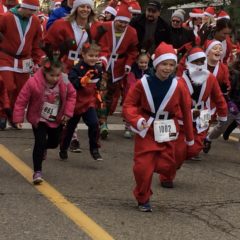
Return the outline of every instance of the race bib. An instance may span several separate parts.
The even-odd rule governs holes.
[[[79,61],[79,55],[77,51],[70,50],[68,56],[69,59],[75,61]]]
[[[32,59],[26,59],[22,61],[23,68],[23,72],[30,72],[33,66],[33,64]]]
[[[41,114],[41,117],[49,121],[56,121],[56,117],[58,113],[59,105],[55,104],[47,103],[49,102],[44,102]]]
[[[201,109],[199,118],[200,120],[199,124],[200,122],[200,127],[204,127],[208,126],[207,127],[209,126],[209,122],[211,119],[211,114],[209,110],[207,108],[206,110],[202,110]]]
[[[154,123],[154,139],[155,141],[160,143],[175,140],[177,139],[177,135],[176,126],[174,120],[155,120]]]
[[[208,129],[209,125],[209,121],[211,120],[211,113],[207,108],[206,110],[202,110],[200,111],[200,115],[196,120],[196,126],[198,133],[200,133]]]

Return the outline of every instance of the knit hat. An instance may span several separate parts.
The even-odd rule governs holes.
[[[184,15],[183,12],[179,9],[177,10],[175,10],[172,15],[172,18],[175,17],[179,18],[183,23],[184,19]]]
[[[90,6],[92,10],[94,8],[94,4],[93,0],[74,0],[73,5],[71,12],[71,14],[74,13],[77,8],[81,5],[85,5],[85,4]]]
[[[133,1],[129,3],[129,8],[128,9],[131,13],[136,14],[141,14],[141,8],[140,4],[136,1]]]
[[[191,49],[187,56],[187,62],[192,62],[198,59],[202,58],[206,58],[206,55],[202,48],[198,47],[195,47]]]
[[[127,22],[130,22],[132,17],[132,15],[128,8],[129,8],[129,5],[127,3],[123,2],[122,2],[117,11],[117,14],[114,20],[114,21],[119,20]]]
[[[147,4],[147,7],[153,7],[157,9],[157,10],[161,10],[161,4],[160,0],[149,0]]]
[[[20,3],[20,7],[29,9],[33,10],[37,10],[39,7],[39,0],[23,0],[21,4]]]
[[[153,65],[155,69],[159,63],[166,60],[175,60],[173,61],[177,62],[177,56],[175,51],[172,45],[168,44],[164,43],[166,42],[161,42],[158,47],[157,47],[155,51],[154,56]]]
[[[206,43],[205,41],[204,47],[206,55],[208,55],[209,52],[213,47],[217,45],[221,45],[222,47],[222,43],[220,41],[214,40],[206,40]]]
[[[111,13],[113,16],[116,16],[117,12],[118,11],[114,8],[110,6],[107,6],[104,11],[104,13],[107,12]]]
[[[214,17],[215,15],[215,11],[214,7],[210,7],[212,6],[208,7],[207,7],[204,12],[204,15],[211,17]]]
[[[224,18],[229,19],[230,19],[230,17],[226,12],[222,10],[219,14],[218,13],[217,20]]]
[[[200,18],[204,16],[203,11],[202,10],[198,8],[196,8],[192,9],[192,10],[189,14],[190,17],[193,18]]]

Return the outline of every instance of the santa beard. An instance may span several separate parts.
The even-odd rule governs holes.
[[[206,62],[202,65],[198,65],[190,63],[186,63],[186,66],[190,77],[193,84],[198,85],[202,85],[208,78],[210,72],[209,71],[207,68],[207,62],[205,61]]]

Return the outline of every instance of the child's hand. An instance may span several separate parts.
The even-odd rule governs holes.
[[[24,123],[16,123],[17,130],[18,129],[22,129],[23,126],[21,125]]]
[[[70,118],[68,116],[64,115],[61,120],[62,124],[62,125],[66,126],[67,123]]]

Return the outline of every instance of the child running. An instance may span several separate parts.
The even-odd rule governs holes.
[[[123,106],[123,113],[125,118],[133,127],[138,134],[135,135],[134,165],[133,170],[136,182],[136,186],[134,190],[134,194],[137,201],[139,210],[145,212],[151,212],[152,208],[150,204],[150,197],[152,194],[151,185],[153,173],[166,174],[174,178],[176,171],[174,152],[175,141],[178,135],[177,110],[181,109],[184,119],[186,123],[185,127],[186,139],[188,145],[194,144],[193,137],[193,131],[191,113],[191,100],[183,82],[177,80],[173,74],[175,70],[177,62],[177,56],[172,46],[162,42],[155,51],[155,57],[153,63],[156,73],[149,76],[145,76],[130,89]]]
[[[137,81],[138,80],[140,80],[143,76],[145,74],[149,75],[150,73],[149,64],[150,56],[146,53],[140,53],[138,57],[136,63],[133,64],[130,72],[127,76],[126,80],[126,84],[124,90],[125,90],[124,92],[125,98],[129,90]],[[132,136],[132,132],[130,128],[130,124],[129,123],[125,121],[125,128],[124,137],[127,138],[131,138]]]
[[[24,122],[25,108],[28,106],[26,115],[27,119],[32,125],[35,141],[33,151],[33,166],[34,170],[33,179],[33,184],[39,184],[43,181],[42,172],[42,162],[46,157],[47,149],[58,147],[62,126],[66,124],[69,119],[73,114],[76,98],[76,93],[71,83],[66,79],[62,79],[62,65],[58,58],[59,57],[49,57],[44,60],[43,65],[25,84],[19,94],[14,108],[13,119],[14,122],[18,128],[22,128],[22,123]]]
[[[88,127],[88,133],[90,149],[90,153],[94,160],[100,161],[103,160],[99,152],[99,123],[96,110],[96,107],[98,95],[97,86],[100,82],[102,72],[102,68],[97,64],[99,60],[100,47],[94,43],[85,43],[82,48],[82,60],[76,65],[73,68],[69,73],[69,79],[72,83],[77,92],[76,104],[73,117],[69,121],[64,131],[62,142],[61,141],[59,155],[61,160],[65,160],[68,159],[68,155],[67,151],[69,147],[74,130],[82,117],[84,122]]]

